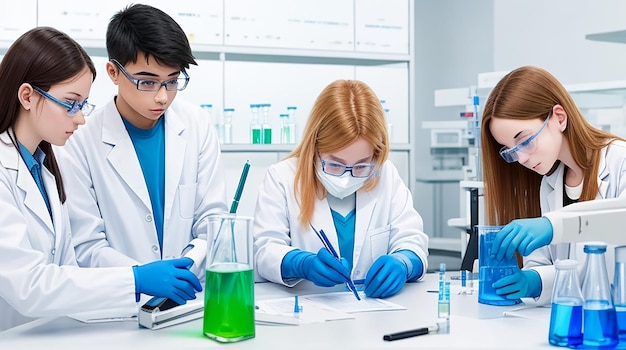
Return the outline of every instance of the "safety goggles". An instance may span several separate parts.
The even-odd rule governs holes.
[[[505,146],[500,149],[499,153],[506,162],[509,163],[517,162],[519,159],[519,152],[527,154],[531,154],[535,152],[537,144],[537,138],[547,125],[551,115],[551,113],[549,113],[540,129],[535,133],[528,138],[523,141],[512,148],[508,148]]]

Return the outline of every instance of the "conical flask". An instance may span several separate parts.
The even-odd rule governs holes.
[[[556,270],[556,274],[552,297],[552,303],[549,336],[549,341],[551,345],[572,347],[582,344],[583,337],[582,330],[583,303],[584,301],[577,272],[577,268],[578,264],[576,260],[557,260],[555,264]]]
[[[583,306],[583,347],[614,347],[618,342],[617,316],[612,299],[606,266],[605,255],[607,244],[600,242],[585,243],[584,248],[587,258],[582,289],[583,296],[585,300]]]
[[[615,249],[615,266],[613,288],[613,300],[617,315],[618,324],[619,346],[621,348],[626,348],[626,246],[617,246]]]

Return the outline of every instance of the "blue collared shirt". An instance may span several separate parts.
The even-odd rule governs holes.
[[[44,200],[51,218],[52,218],[51,208],[48,197],[45,187],[43,183],[42,172],[41,170],[46,154],[38,147],[33,156],[27,148],[18,142],[19,146],[20,153],[36,184]]]

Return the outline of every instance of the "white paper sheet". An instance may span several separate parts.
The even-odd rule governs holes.
[[[407,309],[402,306],[385,300],[366,297],[363,292],[360,292],[361,300],[357,300],[352,293],[344,292],[336,292],[334,293],[328,293],[299,296],[299,306],[303,307],[300,313],[294,313],[294,298],[290,297],[257,301],[256,306],[256,322],[259,324],[280,324],[295,325],[355,318],[351,313],[365,312],[399,310]]]

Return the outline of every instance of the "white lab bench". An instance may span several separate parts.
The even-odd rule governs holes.
[[[277,326],[257,325],[255,338],[233,344],[221,344],[207,338],[202,333],[202,319],[158,330],[139,328],[136,321],[85,324],[68,317],[40,319],[0,333],[0,349],[118,349],[183,349],[187,350],[226,347],[230,349],[393,349],[414,349],[419,348],[436,349],[491,349],[514,348],[529,349],[552,348],[548,342],[550,308],[527,308],[523,310],[514,310],[523,305],[500,307],[477,304],[477,295],[458,295],[460,281],[452,280],[450,334],[432,334],[389,342],[382,340],[383,335],[400,331],[434,325],[437,317],[437,292],[437,274],[427,274],[422,282],[407,284],[401,292],[388,300],[403,306],[408,310],[361,313],[355,313],[355,319],[291,326]],[[323,289],[306,282],[291,289],[271,283],[260,283],[255,286],[257,299],[264,299],[318,293]],[[503,316],[505,311],[519,316]],[[452,275],[459,272],[448,272]]]

